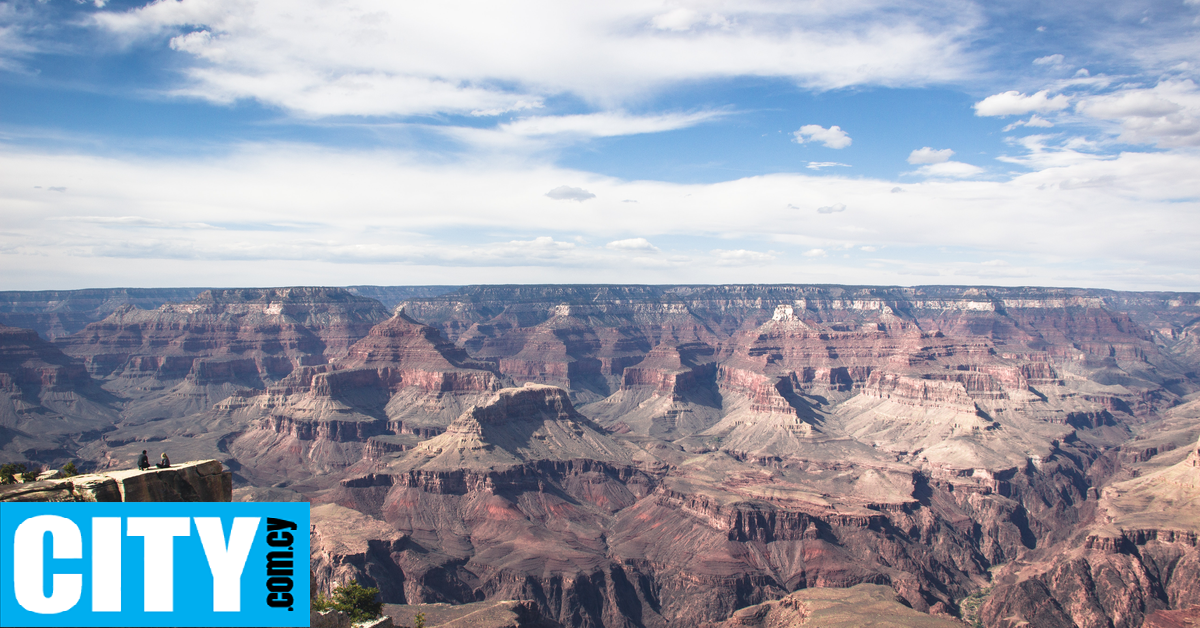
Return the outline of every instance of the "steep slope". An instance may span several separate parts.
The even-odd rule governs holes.
[[[702,431],[718,421],[722,413],[722,403],[716,391],[714,348],[702,343],[668,343],[660,344],[649,351],[639,363],[623,368],[620,389],[605,399],[582,407],[581,411],[609,429],[617,432],[638,434],[673,440]]]
[[[1127,456],[1130,467],[1123,473],[1134,477],[1112,483],[1100,490],[1100,500],[1088,504],[1089,516],[1071,537],[1009,565],[998,574],[998,585],[981,609],[987,626],[1018,626],[1023,620],[1039,626],[1072,628],[1078,626],[1136,627],[1162,611],[1185,610],[1200,606],[1200,441],[1183,448],[1170,449],[1147,460]],[[1191,434],[1200,429],[1200,418],[1195,407],[1176,412],[1191,419]]]
[[[201,288],[114,288],[106,289],[28,291],[0,291],[0,324],[32,329],[45,339],[53,340],[67,336],[82,330],[87,324],[99,321],[123,306],[132,306],[144,309],[155,309],[166,303],[190,301],[205,290]]]
[[[80,443],[96,440],[117,422],[115,399],[91,380],[82,362],[71,358],[40,338],[35,331],[0,325],[0,455],[0,460],[7,462],[28,462],[58,466],[75,457]]]
[[[314,288],[207,290],[191,302],[167,304],[149,312],[128,305],[78,333],[57,342],[63,351],[84,361],[92,375],[104,380],[106,389],[131,400],[124,413],[127,421],[148,420],[182,416],[203,411],[238,390],[260,389],[283,378],[299,367],[323,364],[346,353],[350,345],[366,335],[371,327],[389,317],[379,302],[351,295],[340,289]]]
[[[242,474],[270,484],[284,479],[299,480],[338,471],[356,465],[359,471],[378,465],[384,455],[412,448],[419,440],[443,432],[463,410],[491,396],[502,384],[492,365],[472,359],[463,350],[443,340],[436,329],[420,324],[400,313],[377,325],[331,364],[298,368],[277,384],[258,394],[239,394],[218,405],[210,414],[211,420],[246,425],[246,429],[227,443],[228,450],[240,460]],[[334,483],[336,476],[324,480]]]

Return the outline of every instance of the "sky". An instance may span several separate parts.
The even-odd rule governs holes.
[[[119,287],[526,283],[782,283],[1020,285],[1200,291],[1200,0],[1025,1],[654,1],[142,0],[0,0],[0,290]]]

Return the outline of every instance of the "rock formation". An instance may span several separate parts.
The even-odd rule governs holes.
[[[39,464],[72,457],[82,443],[96,440],[117,421],[118,412],[112,407],[113,397],[89,377],[83,363],[63,354],[59,349],[43,340],[33,331],[0,325],[0,449],[1,461]]]
[[[22,502],[31,501],[64,502],[195,502],[232,501],[232,475],[216,460],[189,461],[163,469],[155,468],[144,471],[134,469],[73,476],[68,478],[43,480],[0,487],[0,501]]]

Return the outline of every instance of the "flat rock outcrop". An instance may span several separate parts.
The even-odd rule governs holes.
[[[865,626],[876,628],[960,628],[964,624],[947,617],[937,617],[918,612],[902,604],[890,587],[868,584],[861,584],[845,589],[801,589],[781,599],[741,609],[724,622],[709,625],[704,628],[786,628],[807,626],[825,628],[857,628]]]
[[[216,459],[188,462],[162,469],[113,471],[105,473],[78,475],[67,478],[44,480],[0,487],[0,501],[101,502],[187,502],[230,501],[232,496],[231,474]]]
[[[424,618],[425,626],[432,628],[556,628],[559,624],[547,620],[542,617],[536,605],[526,601],[500,600],[455,605],[441,604],[384,605],[384,613],[392,618],[393,623],[398,626],[408,626],[415,625],[415,618],[419,612]]]

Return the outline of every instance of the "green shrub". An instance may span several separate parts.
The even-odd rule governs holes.
[[[0,484],[14,484],[19,476],[22,481],[31,481],[36,480],[38,474],[38,470],[31,470],[23,463],[8,463],[0,466]]]
[[[330,610],[334,603],[322,593],[318,592],[316,597],[312,598],[310,606],[311,606],[311,610],[319,612]]]
[[[24,465],[19,465],[12,463],[7,463],[0,466],[0,485],[12,484],[16,482],[15,476],[18,472],[18,465],[21,471],[24,471]]]
[[[74,461],[70,461],[64,465],[61,470],[63,477],[71,477],[77,475],[79,473]]]
[[[379,592],[378,588],[365,588],[352,581],[338,586],[333,590],[332,597],[328,598],[319,593],[311,602],[311,607],[313,611],[336,610],[341,611],[347,614],[353,622],[363,622],[378,618],[381,614],[383,603],[377,600]]]

